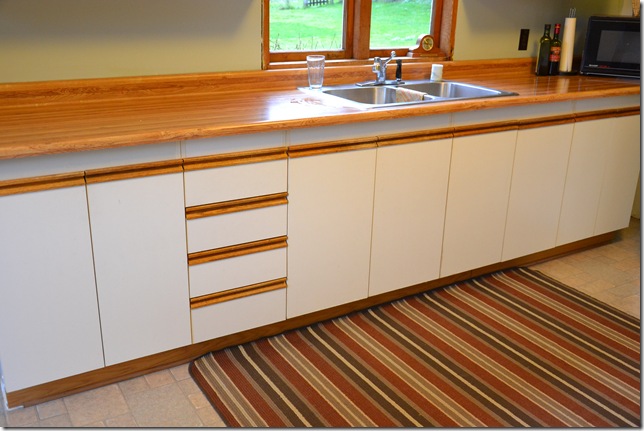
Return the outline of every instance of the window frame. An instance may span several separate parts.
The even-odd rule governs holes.
[[[344,20],[345,50],[290,51],[275,53],[270,53],[269,15],[270,7],[269,0],[262,0],[263,21],[262,26],[262,69],[268,69],[286,67],[292,67],[294,63],[305,61],[306,54],[322,54],[335,65],[365,64],[369,58],[376,56],[388,57],[393,49],[397,56],[407,56],[410,47],[379,49],[372,50],[369,46],[369,37],[360,37],[360,35],[370,35],[372,0],[344,0],[347,4]],[[458,0],[434,0],[434,15],[431,32],[437,49],[428,56],[418,57],[418,60],[437,61],[446,61],[452,60]]]

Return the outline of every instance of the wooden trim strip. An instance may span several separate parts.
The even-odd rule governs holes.
[[[452,127],[438,129],[418,131],[419,132],[404,133],[381,136],[379,136],[377,144],[380,147],[418,142],[452,138],[454,130]]]
[[[518,129],[519,125],[517,120],[511,120],[510,121],[482,124],[477,124],[461,126],[454,128],[454,137],[459,137],[499,132]]]
[[[625,116],[640,115],[640,109],[639,105],[634,107],[618,108],[614,109],[597,111],[593,111],[577,113],[575,115],[575,121],[579,122],[584,121],[588,121],[600,119],[620,117]]]
[[[43,176],[19,179],[0,181],[0,196],[3,196],[61,188],[76,186],[85,186],[85,181],[84,172],[76,172]]]
[[[197,297],[190,300],[190,308],[193,309],[204,307],[224,302],[242,298],[267,292],[286,288],[287,286],[286,277],[274,280],[264,282],[214,293]]]
[[[569,124],[575,122],[575,118],[574,114],[569,114],[565,115],[530,119],[522,119],[518,121],[518,125],[520,130],[528,129],[533,128],[546,127],[564,124]]]
[[[89,184],[127,179],[173,173],[182,172],[182,159],[174,160],[130,165],[100,169],[90,170],[85,173],[87,183]]]
[[[190,158],[184,159],[184,168],[186,171],[238,165],[278,160],[287,158],[287,151],[286,147],[278,147],[276,148],[221,154]]]
[[[361,138],[346,140],[339,140],[320,143],[306,144],[291,146],[288,149],[288,156],[292,158],[334,153],[348,151],[367,149],[377,147],[377,138],[371,137],[366,138]]]
[[[235,257],[287,247],[287,236],[278,237],[266,239],[209,250],[192,253],[188,254],[188,265],[195,265]]]
[[[186,219],[190,220],[200,218],[213,216],[230,213],[248,210],[264,208],[272,206],[283,205],[288,204],[288,192],[279,193],[254,197],[202,205],[194,206],[186,208]]]

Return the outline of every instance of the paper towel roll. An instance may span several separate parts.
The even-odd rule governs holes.
[[[576,22],[576,18],[570,17],[565,19],[560,64],[559,72],[572,72],[572,67],[574,46]]]

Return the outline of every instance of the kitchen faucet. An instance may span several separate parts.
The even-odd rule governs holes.
[[[359,86],[367,86],[391,84],[400,84],[404,83],[401,79],[402,69],[402,59],[396,56],[395,51],[391,51],[390,57],[385,59],[375,56],[372,70],[376,75],[375,81],[369,81],[355,84]],[[387,81],[386,78],[387,65],[396,58],[397,65],[396,80]]]

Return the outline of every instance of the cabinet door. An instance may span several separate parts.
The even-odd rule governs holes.
[[[368,296],[369,267],[376,149],[294,158],[289,161],[288,260],[287,317],[293,317],[364,298]]]
[[[454,138],[448,193],[441,270],[441,276],[446,276],[501,261],[504,234],[517,131],[508,131]]]
[[[94,273],[85,186],[66,188],[0,197],[0,357],[7,391],[12,391],[104,367]]]
[[[636,187],[640,161],[639,116],[630,116],[579,122],[575,124],[558,232],[557,246],[626,227],[629,221]]]
[[[554,126],[520,130],[518,133],[507,218],[502,260],[507,260],[555,247],[568,161],[574,124],[573,123]]]
[[[176,173],[92,184],[88,185],[89,206],[95,258],[96,273],[106,365],[110,365],[186,345],[191,343],[185,221],[182,173]]]
[[[624,228],[629,225],[638,177],[640,170],[640,115],[635,116],[620,117],[609,120],[612,127],[612,139],[607,143],[606,158],[606,164],[594,233],[596,235]]]
[[[433,141],[385,147],[377,149],[377,159],[369,293],[373,295],[413,285],[438,278],[440,267],[445,208],[451,151],[451,138]]]

